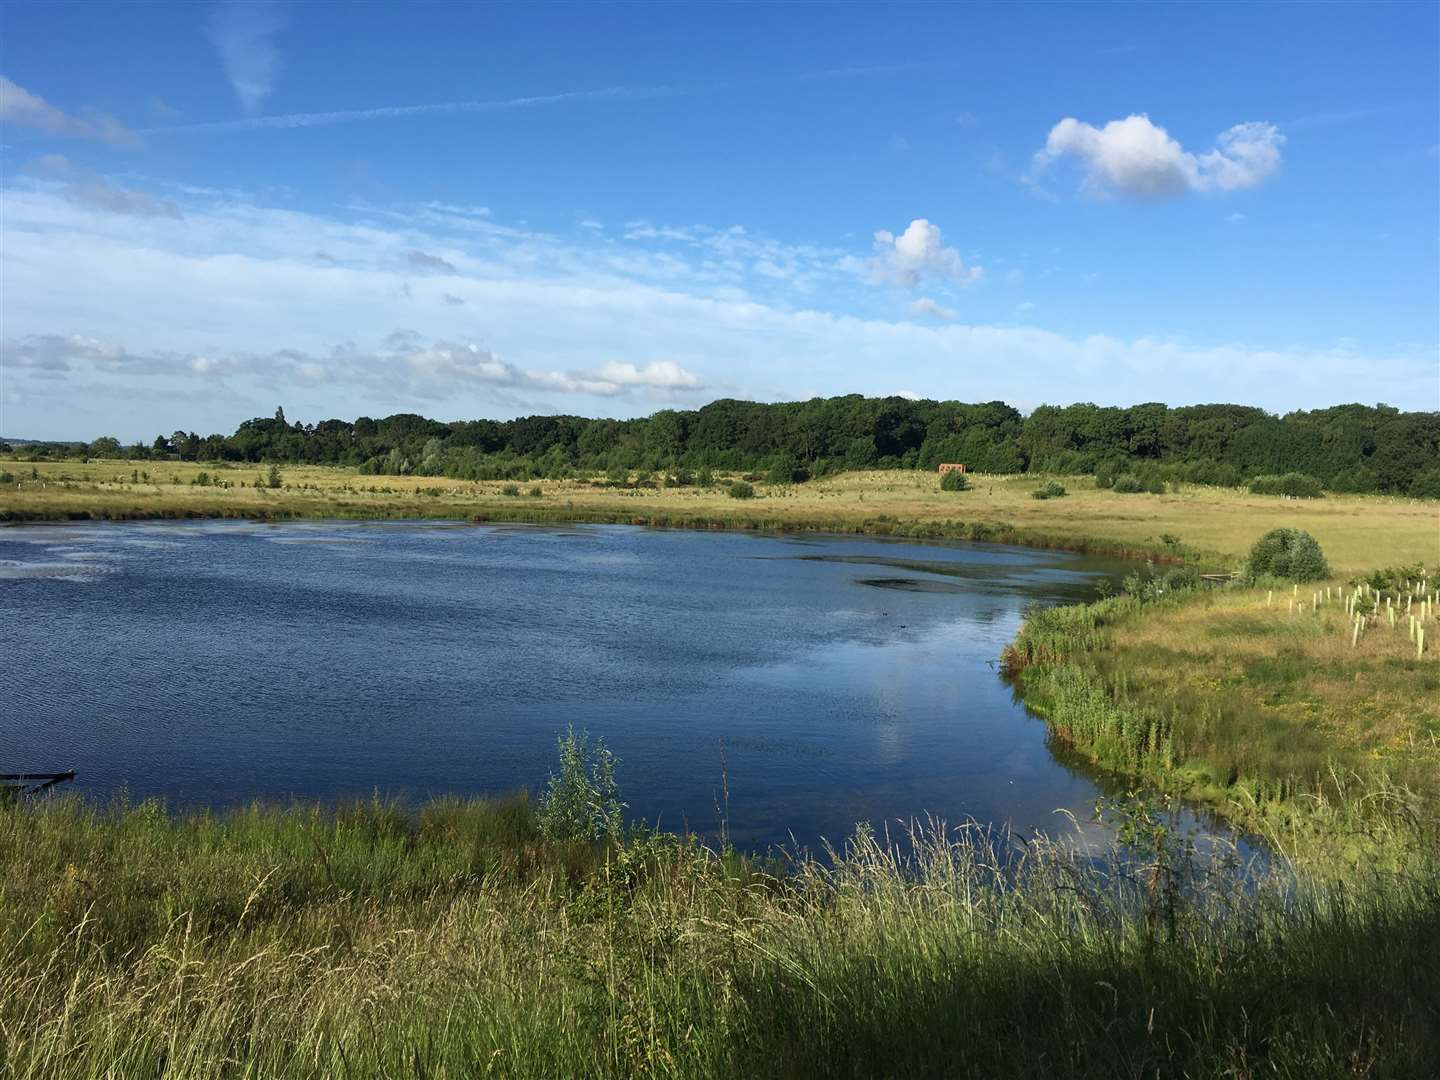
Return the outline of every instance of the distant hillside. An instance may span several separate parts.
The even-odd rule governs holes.
[[[283,412],[243,422],[233,434],[203,436],[183,431],[159,436],[148,446],[123,447],[113,438],[101,438],[83,449],[93,457],[178,457],[189,460],[331,464],[358,467],[363,473],[441,475],[472,479],[519,479],[573,472],[680,472],[699,469],[760,470],[796,478],[855,468],[934,468],[943,462],[958,462],[977,472],[1095,473],[1105,480],[1132,471],[1150,483],[1180,481],[1234,486],[1258,477],[1302,472],[1333,491],[1393,493],[1440,497],[1440,412],[1403,412],[1390,406],[1354,404],[1277,416],[1255,407],[1224,404],[1178,407],[1149,403],[1123,408],[1091,405],[1041,406],[1027,416],[1003,402],[975,403],[852,396],[769,404],[725,399],[692,411],[665,410],[629,421],[557,415],[446,423],[411,414],[304,425],[287,423]],[[76,452],[75,445],[26,443],[27,453],[67,456]]]

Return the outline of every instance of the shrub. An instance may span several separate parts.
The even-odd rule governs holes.
[[[1323,498],[1323,489],[1318,479],[1307,474],[1293,472],[1278,476],[1257,476],[1251,479],[1248,486],[1251,494],[1272,495],[1280,495],[1299,498]]]
[[[1291,528],[1278,528],[1267,533],[1259,539],[1251,549],[1245,567],[1247,578],[1254,579],[1265,575],[1301,582],[1323,579],[1329,576],[1329,568],[1317,541],[1307,531]]]
[[[537,485],[531,487],[528,492],[528,496],[535,498],[543,497],[543,489]]]
[[[8,471],[0,471],[0,484],[11,484],[16,483],[16,477]]]
[[[540,801],[537,817],[541,832],[549,840],[559,842],[589,841],[620,837],[625,805],[621,800],[614,772],[618,761],[599,738],[592,746],[585,732],[577,735],[572,726],[557,741],[560,768],[558,774],[550,773],[545,794]]]
[[[191,484],[194,486],[211,486],[211,478],[208,472],[202,470],[192,479]]]
[[[1068,494],[1066,488],[1057,481],[1052,480],[1031,492],[1031,497],[1040,500],[1063,497]]]
[[[509,483],[504,485],[501,490],[501,494],[505,496],[514,497],[519,496],[520,492],[519,486],[513,483]]]
[[[696,476],[696,484],[701,487],[708,488],[714,486],[714,479],[711,470],[707,467],[702,467],[698,472]]]
[[[735,481],[730,484],[728,491],[730,497],[738,499],[748,499],[753,498],[755,493],[753,486],[749,483],[742,481]]]
[[[1116,493],[1141,493],[1145,491],[1145,486],[1138,476],[1126,473],[1114,478],[1111,487]]]
[[[1100,462],[1095,471],[1095,482],[1097,487],[1104,489],[1113,488],[1119,478],[1128,471],[1128,463],[1123,460],[1111,458]]]
[[[267,478],[267,486],[272,489],[279,489],[282,485],[283,480],[281,471],[278,464],[272,463],[269,468]]]
[[[950,471],[942,475],[939,488],[943,491],[963,491],[969,488],[969,480],[966,474],[958,471]]]
[[[1440,499],[1440,468],[1430,468],[1417,474],[1408,489],[1408,494],[1414,498]]]

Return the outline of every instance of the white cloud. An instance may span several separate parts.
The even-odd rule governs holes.
[[[1024,301],[1016,305],[1016,312],[1020,314],[1025,314],[1034,311],[1036,307],[1036,303],[1029,301]]]
[[[1060,121],[1050,132],[1044,149],[1035,154],[1028,180],[1035,184],[1060,158],[1074,158],[1081,168],[1083,189],[1092,194],[1112,194],[1149,199],[1171,197],[1189,192],[1224,192],[1254,187],[1278,170],[1285,138],[1272,123],[1250,122],[1235,125],[1217,137],[1215,148],[1203,154],[1193,154],[1142,113],[1097,127],[1070,117]]]
[[[147,376],[260,379],[269,387],[288,384],[366,386],[382,393],[402,389],[420,398],[441,399],[471,383],[549,393],[581,393],[605,397],[627,394],[633,390],[653,391],[661,398],[705,389],[702,379],[672,361],[653,361],[642,367],[626,362],[609,362],[596,371],[523,370],[477,344],[442,340],[429,343],[413,330],[392,330],[378,349],[361,350],[348,343],[314,354],[290,347],[265,353],[194,354],[165,351],[134,353],[121,343],[79,335],[36,335],[0,342],[0,361],[8,368],[36,373],[42,378],[61,379],[74,375],[99,374],[128,377]]]
[[[912,313],[928,316],[943,321],[948,321],[954,319],[957,313],[952,309],[944,307],[928,297],[920,297],[910,305]]]
[[[777,400],[817,393],[889,394],[902,385],[931,398],[1093,400],[1101,403],[1239,401],[1281,411],[1335,404],[1353,385],[1404,408],[1434,407],[1434,346],[1263,344],[1057,333],[1029,326],[857,316],[834,311],[861,282],[855,271],[835,271],[826,307],[798,303],[789,285],[754,276],[747,254],[731,269],[724,245],[777,242],[715,228],[704,243],[659,253],[614,237],[559,237],[495,222],[461,222],[414,207],[372,208],[347,218],[266,206],[228,196],[186,195],[183,220],[102,213],[20,177],[6,192],[6,243],[1,251],[6,433],[60,438],[111,430],[122,399],[126,439],[171,429],[230,430],[255,407],[273,411],[274,386],[287,387],[286,411],[307,419],[416,411],[448,417],[509,416],[557,410],[595,415],[635,415],[674,397],[692,404],[716,396]],[[464,278],[414,274],[405,261],[410,251],[441,252],[464,268]],[[831,253],[802,254],[798,246],[778,254],[820,267]],[[387,339],[397,325],[422,332]],[[339,333],[362,344],[336,346]]]
[[[30,93],[5,76],[0,75],[0,125],[12,125],[34,129],[55,137],[98,139],[119,144],[135,142],[135,136],[118,121],[104,113],[92,112],[83,117],[71,116],[38,96]]]
[[[925,219],[915,219],[898,237],[886,229],[874,233],[874,245],[878,255],[871,267],[872,280],[897,284],[912,288],[930,275],[962,285],[969,284],[979,279],[984,271],[979,267],[966,267],[960,254],[955,248],[944,246],[940,228]]]
[[[1006,283],[1012,286],[1019,286],[1023,284],[1024,280],[1024,270],[1019,268],[1015,268],[1008,271],[1005,275]]]
[[[912,390],[905,389],[895,390],[892,396],[898,397],[912,401],[917,401],[921,400],[921,395]]]
[[[250,2],[231,0],[215,9],[210,30],[211,37],[220,55],[225,73],[247,117],[255,117],[264,101],[272,92],[280,71],[281,57],[271,38],[281,24],[274,4],[257,0]]]

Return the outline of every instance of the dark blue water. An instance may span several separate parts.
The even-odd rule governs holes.
[[[728,775],[730,836],[741,845],[843,838],[859,820],[880,824],[925,813],[1061,832],[1074,829],[1057,808],[1088,818],[1098,788],[1050,756],[1044,726],[1016,704],[993,664],[1030,604],[1083,600],[1119,564],[1002,546],[660,531],[626,527],[531,528],[435,524],[160,524],[0,528],[0,771],[78,769],[77,789],[218,805],[253,797],[472,794],[541,787],[555,759],[555,736],[571,724],[604,738],[621,759],[619,778],[632,816],[712,834],[718,825],[723,758]]]

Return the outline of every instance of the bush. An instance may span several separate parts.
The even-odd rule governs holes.
[[[1299,582],[1318,580],[1329,576],[1330,570],[1317,541],[1306,531],[1290,528],[1280,528],[1268,532],[1257,541],[1250,551],[1246,564],[1246,576],[1252,580],[1264,576],[1271,576]]]
[[[528,492],[528,495],[533,498],[538,498],[543,496],[543,489],[537,485],[531,487]]]
[[[1113,488],[1119,478],[1128,472],[1128,463],[1121,459],[1110,458],[1099,463],[1095,470],[1095,483],[1098,488],[1107,489]]]
[[[1063,497],[1068,494],[1066,488],[1057,481],[1052,480],[1031,492],[1031,497],[1040,500]]]
[[[940,487],[941,491],[963,491],[969,488],[969,481],[966,474],[958,471],[948,471],[941,476]]]
[[[714,486],[714,480],[712,472],[708,467],[702,467],[698,472],[696,476],[696,484],[701,487],[708,488]]]
[[[0,484],[11,484],[16,483],[16,477],[8,471],[0,471]]]
[[[577,735],[572,726],[557,741],[560,763],[559,774],[550,774],[545,794],[540,801],[537,817],[541,832],[547,839],[557,842],[590,841],[620,837],[625,805],[620,799],[619,789],[614,774],[618,761],[600,739],[592,747],[585,732]]]
[[[753,498],[755,493],[753,486],[749,483],[742,481],[735,481],[730,484],[728,491],[730,497],[738,499],[748,499]]]
[[[1293,472],[1278,476],[1257,476],[1251,479],[1248,486],[1251,494],[1278,495],[1299,498],[1322,498],[1324,493],[1320,481],[1316,478],[1307,474]]]
[[[501,495],[512,497],[518,497],[520,493],[519,486],[513,483],[509,483],[504,485],[501,490]]]
[[[1112,489],[1118,493],[1143,493],[1146,489],[1144,483],[1136,475],[1126,473],[1113,478]]]
[[[1409,496],[1415,498],[1440,499],[1440,468],[1431,468],[1417,474],[1408,490]]]

